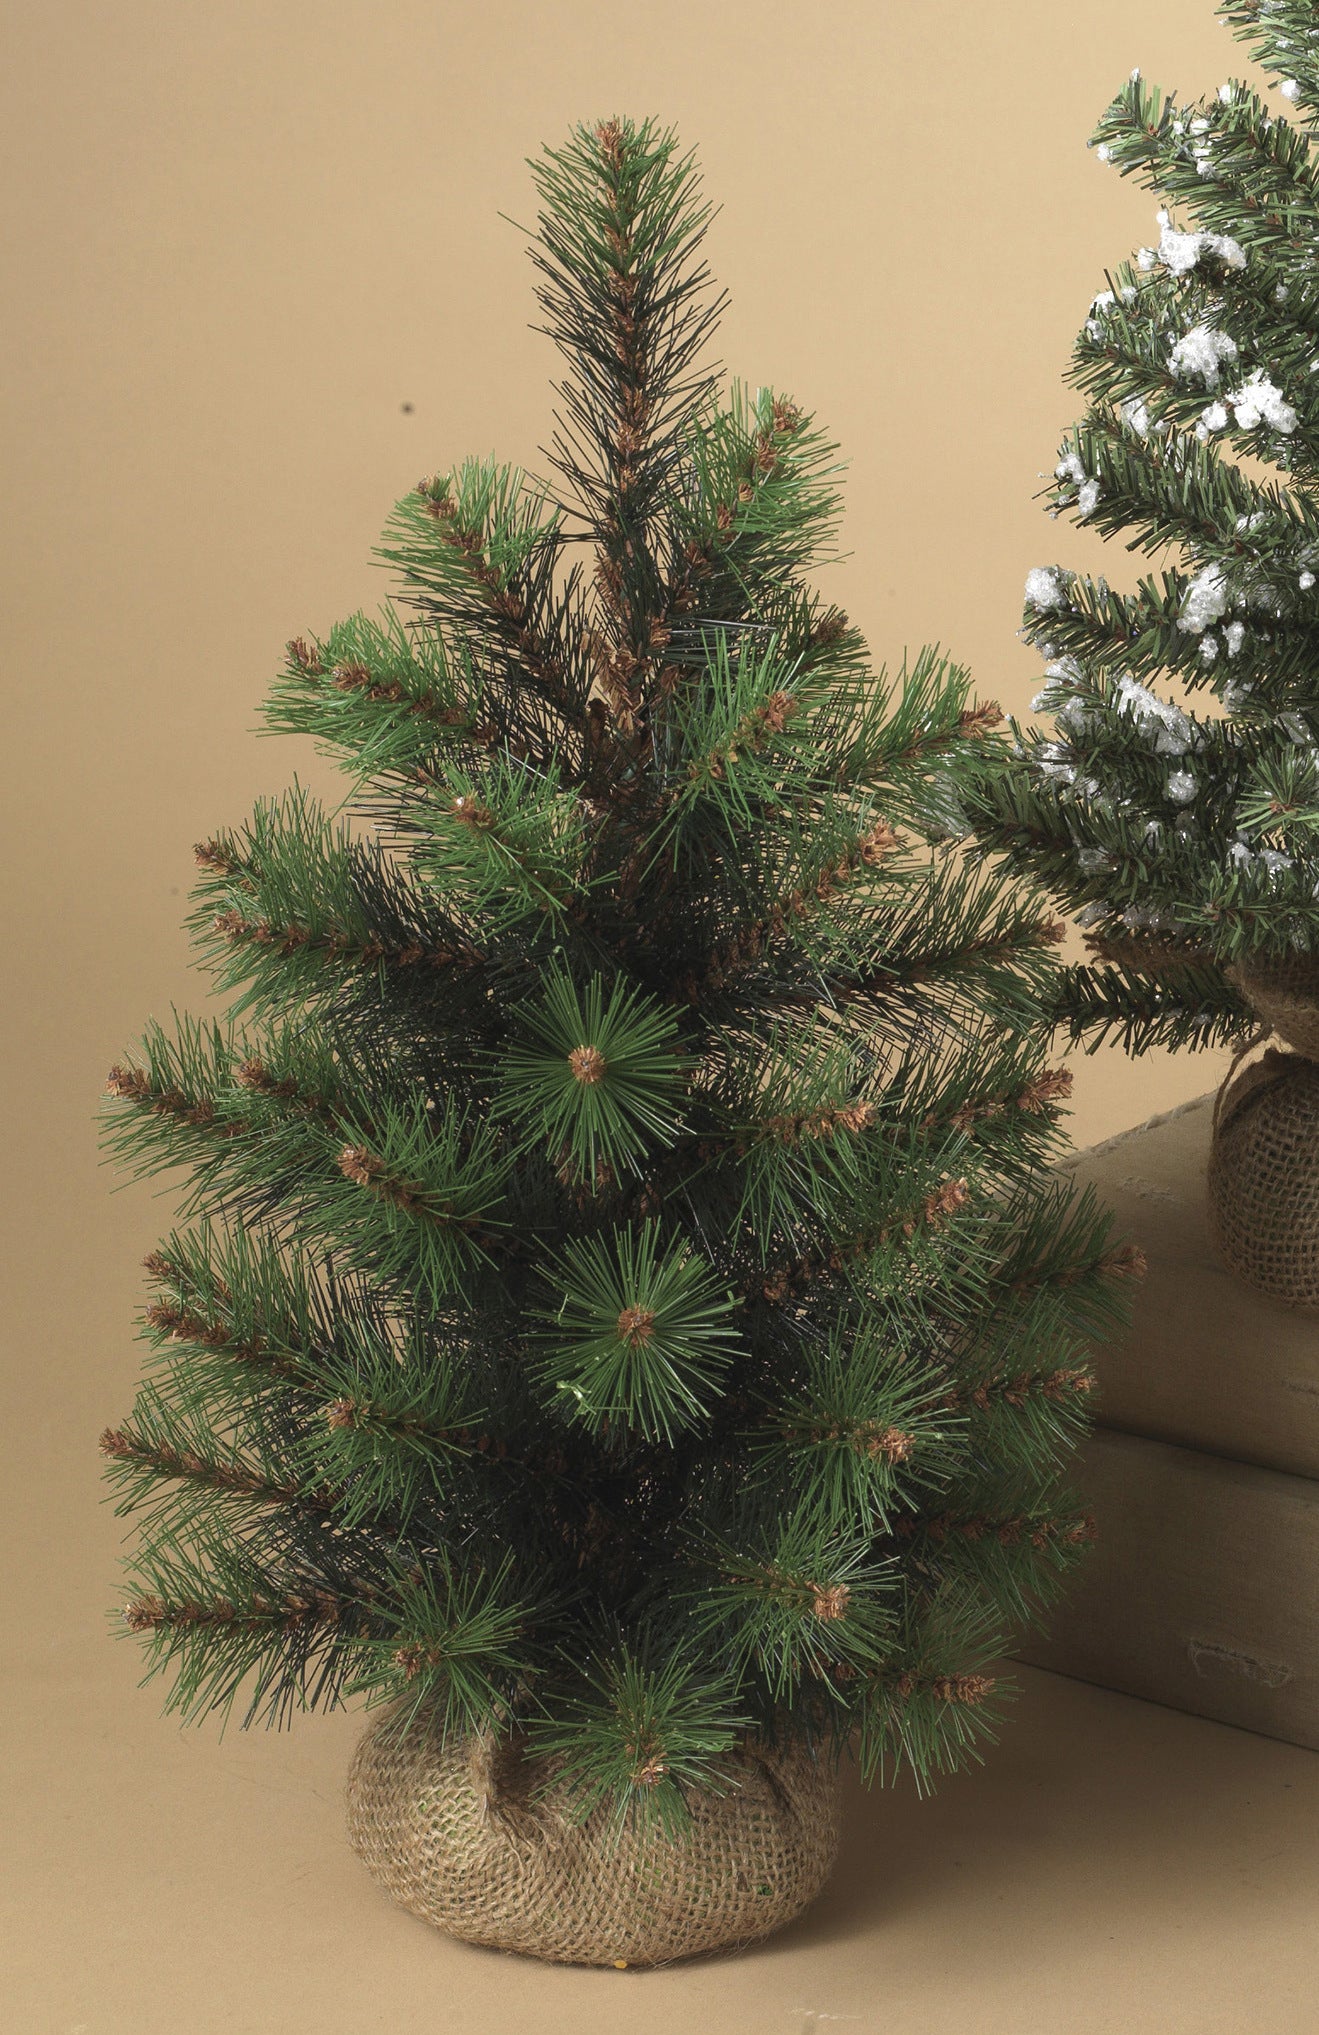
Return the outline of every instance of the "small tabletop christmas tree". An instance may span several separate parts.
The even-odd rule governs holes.
[[[739,1747],[858,1748],[866,1774],[908,1760],[922,1779],[968,1752],[994,1710],[985,1663],[1055,1582],[1089,1531],[1057,1483],[1090,1387],[1082,1340],[1106,1321],[1134,1254],[1110,1249],[1095,1211],[1039,1177],[1066,1080],[1042,1065],[1038,1037],[1057,929],[1034,897],[950,853],[961,775],[998,740],[960,670],[925,652],[895,689],[875,681],[858,632],[803,579],[829,548],[838,512],[836,451],[796,404],[767,390],[721,392],[698,358],[718,312],[698,252],[707,220],[692,160],[651,123],[603,122],[533,164],[542,207],[532,251],[546,327],[567,363],[548,486],[477,459],[423,481],[395,510],[382,550],[402,581],[399,605],[291,643],[269,723],[318,737],[355,781],[346,818],[296,791],[201,845],[195,937],[232,999],[227,1020],[157,1028],[110,1080],[112,1145],[136,1169],[189,1169],[187,1221],[150,1256],[152,1370],[130,1419],[102,1443],[140,1527],[127,1619],[189,1716],[232,1705],[266,1722],[352,1694],[391,1699],[394,1742],[513,1747],[595,1824],[672,1836],[726,1788]],[[722,1935],[756,1935],[784,1914],[751,1890]],[[561,1955],[603,1956],[599,1943],[545,1948],[449,1913],[448,1927]]]
[[[985,838],[1060,897],[1088,930],[1094,961],[1068,972],[1060,1006],[1075,1039],[1117,1034],[1135,1052],[1156,1043],[1197,1048],[1236,1038],[1253,1025],[1239,971],[1286,964],[1319,951],[1319,510],[1314,487],[1319,468],[1319,182],[1308,134],[1274,115],[1248,85],[1231,81],[1206,100],[1181,106],[1133,73],[1092,137],[1100,155],[1162,198],[1158,242],[1107,279],[1077,339],[1070,378],[1089,396],[1089,410],[1064,442],[1048,494],[1052,510],[1176,562],[1128,594],[1059,566],[1029,574],[1024,633],[1048,659],[1046,688],[1033,705],[1054,715],[1053,733],[1020,732],[1021,768],[990,779],[975,807]],[[1319,7],[1314,0],[1279,0],[1223,10],[1297,108],[1319,112]],[[1210,694],[1208,711],[1196,713],[1185,695]],[[1178,697],[1151,690],[1166,675]]]
[[[1027,576],[1025,634],[1047,657],[1047,686],[1032,704],[1054,716],[1052,732],[1018,730],[1019,769],[990,776],[970,805],[983,842],[1047,886],[1087,931],[1091,959],[1065,973],[1057,1008],[1074,1041],[1118,1037],[1129,1050],[1253,1043],[1274,1030],[1295,1050],[1252,1069],[1225,1106],[1211,1182],[1220,1247],[1243,1277],[1289,1300],[1319,1305],[1319,1172],[1307,1169],[1319,1126],[1319,451],[1319,177],[1309,132],[1271,113],[1254,89],[1236,80],[1183,107],[1133,74],[1092,137],[1101,156],[1160,196],[1159,240],[1106,280],[1077,339],[1070,378],[1088,395],[1088,411],[1064,441],[1048,493],[1051,509],[1173,562],[1128,594],[1062,567],[1039,567]],[[1319,4],[1314,0],[1249,0],[1223,11],[1300,114],[1319,115]]]

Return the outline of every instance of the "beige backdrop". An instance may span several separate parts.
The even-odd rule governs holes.
[[[110,1197],[90,1125],[102,1073],[149,1013],[200,999],[181,928],[194,839],[318,763],[295,746],[254,740],[254,711],[285,639],[384,594],[368,553],[390,504],[424,469],[488,449],[534,465],[548,427],[550,348],[529,330],[531,274],[514,220],[532,210],[523,157],[579,117],[653,110],[699,147],[719,216],[708,252],[733,297],[721,348],[730,368],[789,389],[835,427],[851,460],[846,562],[831,584],[885,657],[935,637],[973,664],[982,692],[1022,709],[1039,665],[1015,640],[1025,570],[1056,555],[1092,566],[1101,547],[1045,520],[1032,494],[1076,405],[1060,381],[1073,333],[1106,268],[1152,232],[1152,204],[1086,153],[1084,135],[1131,65],[1198,91],[1243,65],[1204,0],[649,0],[562,0],[554,7],[486,0],[7,0],[1,203],[7,216],[5,714],[5,1259],[6,1641],[19,1666],[4,1705],[24,1783],[12,1856],[21,2011],[14,2030],[498,2027],[486,1979],[442,1980],[412,1925],[384,1919],[337,1852],[334,1788],[351,1725],[309,1723],[291,1743],[177,1735],[102,1634],[117,1529],[99,1501],[94,1436],[130,1399],[138,1260],[164,1219],[144,1189]],[[1105,1804],[1126,1757],[1071,1797],[1079,1734],[1115,1732],[1116,1699],[1084,1694],[1084,1713],[1036,1690],[1031,1713],[1051,1750],[1033,1765],[1028,1733],[992,1779],[899,1820],[922,1894],[913,1934],[883,1937],[875,1974],[908,1957],[883,2027],[1078,2030],[1110,2025],[1087,1975],[1173,1878],[1174,2000],[1199,2000],[1195,2018],[1132,2019],[1149,1974],[1115,1993],[1113,2026],[1212,2029],[1247,1937],[1287,1978],[1297,1839],[1269,1836],[1269,1928],[1197,1893],[1196,1862],[1170,1830],[1148,1888]],[[848,1956],[832,1921],[802,1940],[817,1962],[758,1982],[743,1963],[664,1995],[668,2028],[806,2028]],[[1077,1065],[1075,1133],[1087,1142],[1214,1083],[1217,1062],[1103,1056]],[[519,1971],[520,2029],[553,1997],[562,2028],[609,2027],[620,1997],[561,1974],[552,1997]],[[1194,1818],[1196,1758],[1155,1712],[1145,1795]],[[1177,1722],[1280,1800],[1299,1755]],[[938,1842],[997,1862],[959,1908],[921,1846]],[[1036,1980],[995,1958],[1004,1886],[1026,1914]],[[981,1974],[939,1955],[947,1931],[989,1956]],[[407,2001],[374,2018],[388,1971],[409,1971]],[[1108,1831],[1107,1853],[1077,1847],[1076,1820]],[[1056,1872],[1092,1918],[1045,1892]],[[870,1978],[846,2010],[872,2026]],[[876,1912],[892,1923],[895,1887],[881,1874]],[[1126,1908],[1093,1910],[1117,1874]]]

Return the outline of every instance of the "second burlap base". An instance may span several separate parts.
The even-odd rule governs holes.
[[[553,1961],[601,1965],[651,1965],[742,1944],[771,1933],[800,1913],[822,1890],[838,1846],[838,1778],[832,1764],[801,1749],[750,1748],[727,1757],[722,1775],[729,1792],[692,1795],[690,1830],[676,1839],[628,1828],[619,1833],[601,1810],[580,1823],[552,1765],[527,1759],[517,1744],[474,1739],[446,1746],[422,1724],[402,1731],[388,1714],[360,1742],[348,1783],[349,1836],[354,1849],[393,1898],[442,1930],[469,1941]]]
[[[1319,1064],[1304,1055],[1269,1049],[1260,1061],[1248,1064],[1229,1079],[1219,1099],[1208,1171],[1208,1199],[1211,1229],[1217,1250],[1230,1269],[1254,1288],[1298,1308],[1319,1308]]]
[[[1229,965],[1226,972],[1260,1018],[1262,1024],[1296,1052],[1319,1063],[1319,960],[1309,955],[1299,955],[1290,960],[1267,963]]]

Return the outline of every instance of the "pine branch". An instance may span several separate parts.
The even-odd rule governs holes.
[[[532,1720],[530,1743],[536,1755],[559,1761],[561,1778],[577,1793],[577,1812],[583,1820],[601,1805],[611,1807],[616,1827],[653,1828],[674,1839],[690,1825],[688,1792],[721,1792],[726,1785],[722,1761],[751,1720],[738,1709],[735,1684],[702,1671],[696,1661],[680,1649],[667,1653],[648,1632],[635,1648],[624,1640],[602,1650],[583,1668],[565,1678],[553,1712]]]
[[[691,419],[708,404],[713,380],[694,364],[723,306],[707,297],[708,273],[695,257],[711,213],[700,200],[694,161],[677,154],[676,138],[649,123],[609,120],[577,129],[570,144],[532,164],[542,205],[532,257],[541,278],[537,292],[548,332],[569,362],[569,378],[558,386],[562,405],[551,460],[582,506],[597,553],[595,579],[601,617],[593,643],[596,681],[617,736],[625,745],[636,730],[649,675],[665,661],[668,604],[648,539]]]
[[[333,1503],[323,1495],[305,1491],[297,1484],[271,1481],[260,1472],[237,1460],[226,1460],[151,1438],[129,1427],[107,1428],[101,1436],[100,1449],[114,1467],[123,1471],[125,1482],[133,1493],[162,1479],[186,1481],[204,1490],[260,1506],[306,1505],[318,1512],[330,1512]]]
[[[300,1708],[337,1707],[373,1614],[365,1603],[311,1571],[295,1573],[224,1543],[191,1556],[157,1559],[145,1550],[136,1565],[140,1586],[122,1609],[123,1630],[147,1642],[148,1673],[172,1676],[165,1707],[189,1719],[214,1711],[226,1714],[247,1691],[245,1722],[283,1722]]]
[[[1241,995],[1231,987],[1220,968],[1194,967],[1174,978],[1161,978],[1119,967],[1098,968],[1084,964],[1065,970],[1056,999],[1057,1021],[1070,1042],[1092,1052],[1114,1038],[1130,1053],[1140,1053],[1156,1045],[1175,1050],[1205,1050],[1229,1045],[1254,1027],[1255,1020]]]
[[[397,568],[410,597],[441,636],[467,648],[479,643],[500,676],[488,670],[483,690],[485,706],[512,754],[523,752],[543,766],[556,756],[567,770],[579,768],[581,719],[589,684],[589,669],[582,653],[579,577],[573,570],[561,586],[555,579],[563,542],[558,515],[518,470],[488,461],[469,461],[454,472],[427,479],[395,506],[379,555]]]
[[[929,1786],[932,1775],[954,1771],[981,1757],[980,1745],[993,1737],[1002,1700],[1011,1691],[1001,1674],[985,1671],[1005,1650],[1006,1635],[991,1610],[972,1590],[944,1585],[934,1592],[910,1592],[905,1605],[893,1659],[878,1673],[866,1677],[858,1695],[859,1757],[863,1775],[888,1781],[909,1768],[921,1790]]]
[[[355,840],[296,790],[280,803],[261,804],[241,835],[218,837],[199,846],[196,859],[204,874],[196,887],[197,906],[190,922],[198,947],[211,961],[222,989],[245,988],[231,1012],[290,1010],[326,998],[350,1009],[407,993],[409,978],[416,978],[416,990],[433,1003],[440,979],[448,995],[456,978],[480,972],[483,958],[468,934],[390,864],[378,848]]]
[[[1313,28],[1312,10],[1307,0],[1274,0],[1266,7],[1257,0],[1229,0],[1222,10],[1222,18],[1249,48],[1258,62],[1280,80],[1295,80],[1297,91],[1288,95],[1296,105],[1313,115],[1319,108],[1319,66],[1310,40]]]
[[[499,743],[502,731],[485,707],[482,684],[469,656],[449,652],[439,635],[407,630],[391,608],[378,624],[359,614],[333,629],[324,643],[295,638],[287,646],[287,660],[262,711],[270,732],[309,734],[361,779],[395,775],[406,783],[433,768],[436,757],[456,752],[461,758],[486,752]]]

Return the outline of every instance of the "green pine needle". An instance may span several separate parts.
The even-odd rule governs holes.
[[[604,1806],[618,1835],[628,1826],[657,1831],[671,1842],[680,1838],[691,1822],[687,1796],[692,1792],[723,1793],[733,1784],[724,1760],[752,1720],[738,1705],[736,1682],[713,1675],[683,1649],[664,1655],[646,1634],[637,1646],[621,1640],[596,1656],[554,1690],[554,1710],[532,1721],[531,1750],[558,1763],[554,1783],[576,1794],[576,1813],[582,1821]]]
[[[529,1137],[558,1160],[566,1156],[576,1177],[592,1183],[601,1171],[637,1170],[647,1151],[672,1145],[680,1124],[684,1069],[677,1047],[678,1027],[672,1011],[619,977],[609,987],[595,974],[580,988],[560,962],[549,969],[539,998],[512,1014],[517,1038],[500,1059],[497,1111],[515,1120]]]
[[[564,1297],[545,1317],[538,1374],[562,1416],[596,1434],[672,1442],[678,1433],[707,1423],[739,1337],[731,1320],[737,1303],[707,1264],[680,1239],[664,1239],[661,1223],[652,1220],[604,1239],[584,1239],[566,1247],[558,1263]]]

